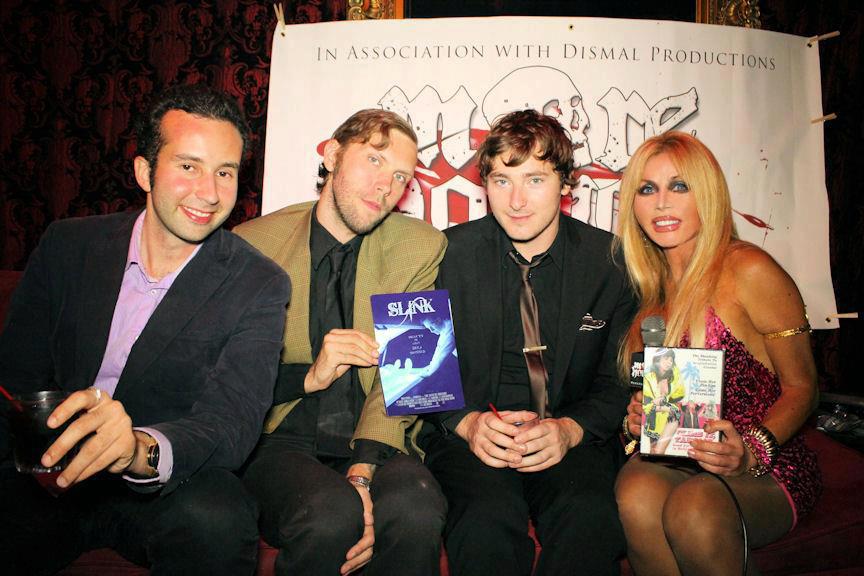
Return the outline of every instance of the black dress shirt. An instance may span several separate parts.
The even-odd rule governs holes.
[[[507,254],[514,248],[502,228],[502,251],[499,257],[502,268],[502,318],[503,344],[498,392],[495,404],[499,410],[530,410],[530,387],[527,366],[522,350],[524,346],[524,338],[519,300],[522,283],[521,271],[517,265]],[[552,382],[561,296],[563,252],[559,232],[548,251],[532,258],[532,263],[542,258],[542,262],[532,269],[529,275],[538,307],[541,338],[541,344],[548,346],[543,352],[544,364]],[[518,254],[519,259],[525,264],[530,263]]]
[[[361,388],[356,367],[350,369],[327,389],[309,394],[305,393],[305,379],[311,364],[282,364],[273,401],[278,404],[299,398],[304,398],[286,417],[274,433],[279,435],[282,442],[291,442],[300,451],[308,452],[324,458],[350,458],[352,463],[382,464],[397,452],[395,448],[373,440],[357,440],[353,452],[349,446],[366,398]],[[330,260],[327,254],[343,246],[318,221],[313,208],[310,237],[311,269],[309,311],[309,335],[314,359],[320,352],[325,332],[323,314],[326,304],[326,287],[330,272]],[[338,427],[339,445],[345,449],[328,450],[318,444],[323,416],[319,412],[320,399],[325,394],[347,393],[351,395],[350,414],[323,415],[332,418],[326,428]],[[364,236],[359,235],[345,243],[347,253],[341,267],[342,308],[346,327],[353,326],[354,293],[357,259]],[[336,423],[332,422],[333,417],[341,420]]]

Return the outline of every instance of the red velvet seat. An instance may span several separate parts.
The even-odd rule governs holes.
[[[805,432],[807,444],[817,453],[823,476],[823,493],[813,512],[802,520],[791,533],[776,542],[756,551],[755,556],[763,576],[799,574],[820,574],[829,575],[864,574],[864,455],[834,440],[813,428],[808,428]]]

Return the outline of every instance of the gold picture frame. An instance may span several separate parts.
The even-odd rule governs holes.
[[[752,28],[761,28],[761,14],[758,0],[696,0],[696,22],[703,23],[738,26]],[[405,0],[347,0],[347,9],[346,16],[348,20],[383,19],[404,19],[404,8]]]
[[[347,5],[346,20],[381,19],[400,19],[404,18],[404,0],[347,0]]]
[[[761,29],[761,14],[758,0],[697,0],[696,7],[696,22],[702,23],[737,26],[757,29]]]

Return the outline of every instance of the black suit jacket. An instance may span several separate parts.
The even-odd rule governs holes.
[[[611,245],[612,235],[564,215],[560,219],[559,239],[563,241],[564,256],[559,324],[549,402],[554,417],[572,417],[585,431],[587,441],[606,441],[619,429],[630,393],[621,383],[617,368],[618,347],[632,320],[637,306],[620,257],[612,260]],[[470,411],[488,411],[488,403],[496,399],[503,347],[502,318],[502,242],[508,242],[491,214],[486,217],[447,229],[448,249],[440,267],[436,286],[449,289],[466,406],[464,410],[424,416],[425,420],[445,433],[453,431],[460,420]],[[434,433],[428,424],[424,434]]]
[[[180,273],[133,346],[113,397],[122,403],[135,426],[149,426],[162,432],[171,442],[174,460],[172,477],[165,489],[169,491],[198,470],[207,467],[238,468],[250,453],[260,434],[264,415],[271,404],[290,284],[284,271],[237,236],[220,228],[207,238],[196,255]],[[50,225],[30,259],[27,269],[13,298],[0,341],[0,373],[4,386],[16,392],[55,388],[76,391],[92,385],[101,365],[126,263],[132,228],[138,212],[106,216],[66,219]],[[10,453],[6,421],[0,418],[0,460]]]

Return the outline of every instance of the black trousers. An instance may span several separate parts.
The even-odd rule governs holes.
[[[257,506],[234,473],[219,469],[204,469],[166,495],[159,493],[144,494],[132,491],[120,477],[106,473],[88,479],[57,497],[52,496],[28,475],[20,474],[6,465],[0,472],[0,550],[5,574],[52,574],[70,563],[84,551],[104,547],[112,548],[134,563],[150,567],[151,574],[251,575],[255,572],[258,551]]]
[[[346,461],[321,463],[316,457],[279,442],[277,437],[269,436],[262,440],[243,476],[245,484],[258,500],[261,511],[260,527],[263,539],[280,550],[276,562],[276,575],[337,575],[349,549],[357,543],[363,533],[363,516],[362,503],[355,487],[345,480]],[[364,569],[363,575],[401,576],[438,574],[441,535],[446,514],[446,503],[435,479],[417,458],[397,454],[376,470],[371,491],[373,506],[375,540],[373,559]]]
[[[625,553],[625,543],[613,491],[614,482],[620,462],[614,444],[581,446],[570,450],[563,460],[551,468],[536,473],[521,473],[510,468],[499,469],[486,466],[470,450],[466,442],[454,435],[436,436],[427,443],[426,464],[440,484],[448,502],[449,509],[445,531],[445,543],[452,575],[528,576],[531,572],[535,549],[528,532],[529,517],[534,521],[536,535],[543,548],[536,569],[536,575],[577,575],[598,576],[619,574],[618,559]]]

